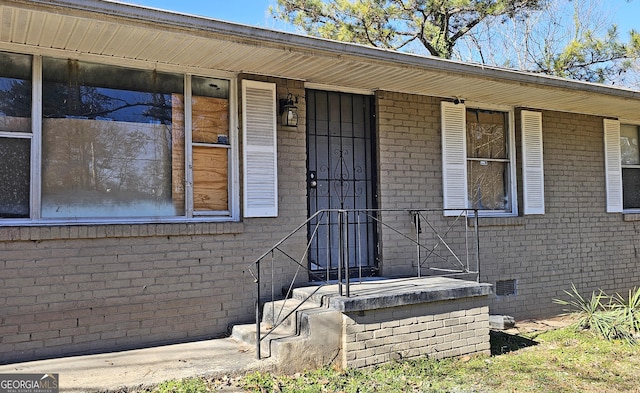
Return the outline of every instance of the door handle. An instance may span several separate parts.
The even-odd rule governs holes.
[[[309,171],[308,176],[308,184],[309,188],[316,188],[317,186],[317,178],[316,171]]]

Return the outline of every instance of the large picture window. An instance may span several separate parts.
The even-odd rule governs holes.
[[[0,53],[0,188],[0,217],[78,222],[77,221],[193,218],[199,216],[238,217],[233,211],[231,158],[234,135],[230,135],[230,81],[226,79],[127,68],[66,59],[42,58],[33,78],[31,56]],[[33,127],[31,115],[33,96],[41,93],[41,105]],[[33,89],[32,78],[40,84]],[[33,149],[42,154],[32,154]]]
[[[173,135],[172,94],[183,94],[183,76],[148,71],[136,71],[75,61],[44,58],[43,62],[42,189],[42,218],[62,218],[175,216],[184,214],[184,196],[173,196],[172,178],[184,179],[183,174],[174,172],[172,165],[173,139],[184,135]]]

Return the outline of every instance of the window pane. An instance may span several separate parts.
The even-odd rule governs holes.
[[[173,110],[174,99],[183,93],[183,76],[72,61],[44,58],[43,63],[43,137],[42,190],[42,214],[43,218],[138,217],[160,217],[184,215],[184,165],[174,166],[174,156],[184,157],[184,129],[173,124],[183,122],[182,115],[178,120]]]
[[[638,144],[638,127],[631,125],[621,125],[620,130],[621,161],[621,165],[640,165],[640,154]]]
[[[30,146],[31,140],[22,138],[0,138],[0,217],[5,218],[28,218],[30,205]]]
[[[497,112],[472,109],[467,109],[466,113],[467,131],[467,151],[468,157],[477,158],[499,158],[503,159],[508,157],[507,152],[507,113],[503,112]]]
[[[229,103],[228,99],[229,81],[210,78],[192,77],[192,142],[207,144],[193,147],[193,191],[194,211],[228,211],[228,161],[229,150],[225,145],[229,145]]]
[[[31,110],[32,102],[31,98],[32,94],[31,75],[31,57],[25,55],[9,54],[0,52],[0,131],[19,132],[31,133]]]
[[[508,175],[508,164],[503,162],[483,161],[468,161],[468,187],[469,207],[482,210],[510,210],[511,205],[508,199],[507,181]]]
[[[192,77],[192,141],[198,143],[213,143],[228,144],[229,124],[229,120],[228,81],[210,78]]]
[[[632,168],[622,168],[623,192],[623,209],[635,209],[640,208],[640,169]]]

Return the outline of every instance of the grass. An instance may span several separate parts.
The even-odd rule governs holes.
[[[469,356],[455,359],[435,360],[425,358],[395,363],[371,369],[338,371],[328,368],[324,368],[290,376],[281,376],[262,373],[255,373],[233,381],[233,385],[242,387],[242,391],[263,393],[280,392],[310,393],[321,392],[364,393],[373,392],[440,392],[463,393],[542,392],[548,393],[581,392],[589,393],[602,392],[640,392],[640,346],[630,344],[624,340],[605,340],[590,331],[566,328],[528,335],[517,336],[495,331],[491,336],[493,356]],[[170,381],[150,391],[159,393],[178,392],[212,392],[221,388],[219,381],[198,378],[184,381]]]
[[[166,382],[149,391],[156,393],[190,393],[209,392],[230,387],[248,392],[271,393],[321,393],[328,392],[345,393],[408,392],[493,393],[534,392],[557,393],[571,392],[592,393],[640,392],[640,345],[636,345],[640,334],[640,287],[630,290],[627,298],[620,295],[608,296],[602,291],[595,292],[585,299],[573,284],[570,291],[564,291],[569,300],[555,299],[555,303],[568,307],[566,311],[575,317],[575,322],[567,328],[535,333],[530,335],[512,335],[502,332],[491,332],[491,356],[467,356],[453,359],[435,360],[427,358],[398,362],[368,369],[352,369],[343,371],[325,368],[289,376],[254,373],[237,380],[209,380],[202,378]]]

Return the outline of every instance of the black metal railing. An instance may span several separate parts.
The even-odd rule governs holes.
[[[337,284],[337,295],[350,297],[352,283],[362,282],[371,271],[379,269],[386,276],[452,276],[478,281],[480,268],[479,221],[478,210],[466,209],[449,210],[419,209],[325,209],[315,213],[255,260],[249,268],[256,284],[256,351],[259,359],[261,342],[269,336],[277,327],[323,287],[329,284]],[[290,298],[294,287],[298,284],[310,280],[315,282],[316,288],[292,310],[285,312],[286,300]],[[261,331],[262,303],[281,299],[286,299],[276,315],[275,307],[271,307],[273,326],[263,336]],[[375,252],[372,252],[371,238],[376,239]],[[372,222],[375,228],[375,236],[370,236]],[[378,255],[383,266],[376,266]],[[310,253],[315,254],[311,264]],[[324,238],[318,239],[322,231]],[[318,250],[322,246],[327,250]],[[285,281],[283,275],[290,278]],[[372,261],[373,254],[377,259]]]

